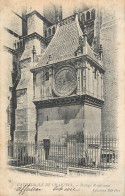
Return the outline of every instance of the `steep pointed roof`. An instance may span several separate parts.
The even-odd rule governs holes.
[[[70,59],[75,58],[75,51],[78,49],[79,45],[79,38],[83,36],[83,33],[79,25],[78,18],[74,16],[72,16],[63,20],[59,23],[57,27],[56,32],[50,43],[46,49],[38,63],[30,70],[32,70],[36,69],[40,67],[56,63],[58,63],[58,62]],[[87,42],[86,45],[86,52],[89,53],[85,55],[89,55],[93,60],[98,62],[98,61],[94,55],[94,54]],[[85,54],[84,53],[83,51],[83,54],[80,54],[81,56]],[[82,49],[84,50],[84,48]]]

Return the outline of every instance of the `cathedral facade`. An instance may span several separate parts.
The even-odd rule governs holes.
[[[43,10],[42,14],[37,11],[31,10],[29,12],[26,10],[22,12],[21,19],[22,35],[18,34],[6,27],[7,33],[12,35],[17,38],[13,42],[12,47],[5,45],[5,52],[11,55],[12,63],[12,86],[10,86],[10,103],[7,110],[9,118],[10,140],[17,141],[30,141],[28,142],[41,141],[44,139],[49,139],[52,141],[64,141],[68,135],[74,136],[80,134],[87,135],[116,134],[117,130],[117,69],[116,71],[117,59],[116,34],[117,28],[116,20],[113,14],[107,11],[102,10],[98,5],[96,8],[91,8],[84,5],[74,9],[70,15],[67,15],[62,6],[52,5]]]

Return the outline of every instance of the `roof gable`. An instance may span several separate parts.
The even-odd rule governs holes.
[[[63,20],[59,23],[57,27],[56,32],[50,43],[43,54],[41,58],[32,70],[44,66],[51,64],[53,64],[66,60],[71,59],[75,57],[75,53],[78,49],[80,45],[80,37],[83,37],[83,33],[79,25],[78,18],[74,16],[72,16]],[[82,55],[89,55],[92,59],[98,63],[99,63],[98,59],[95,57],[94,53],[88,43],[86,43],[83,48],[83,54],[79,54]],[[84,52],[85,50],[86,52],[86,53]]]
[[[44,53],[42,58],[40,60],[38,64],[38,68],[40,66],[44,66],[47,64],[51,63],[55,63],[59,61],[61,61],[65,59],[74,57],[74,53],[77,49],[79,45],[79,36],[76,21],[75,23],[75,20],[70,23],[62,25],[63,26],[58,26],[55,34],[49,45]]]

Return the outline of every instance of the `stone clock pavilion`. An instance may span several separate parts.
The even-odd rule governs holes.
[[[7,111],[7,116],[8,140],[23,142],[30,142],[41,141],[44,139],[49,139],[52,141],[66,141],[69,136],[90,135],[98,135],[102,133],[105,135],[115,135],[117,132],[117,127],[118,74],[118,61],[117,32],[118,28],[114,9],[105,10],[98,5],[97,7],[88,7],[85,3],[77,5],[77,11],[74,7],[70,13],[68,8],[51,3],[51,4],[38,11],[26,8],[19,13],[13,12],[13,16],[11,20],[10,25],[5,27],[5,31],[8,41],[5,45],[5,54],[9,71],[8,80],[8,93],[7,100],[8,104]]]
[[[55,33],[49,45],[41,55],[37,55],[37,50],[34,45],[32,50],[33,58],[33,62],[30,70],[33,74],[33,102],[36,108],[36,130],[35,137],[37,141],[41,141],[48,138],[53,141],[61,141],[66,139],[67,135],[75,135],[81,133],[87,135],[99,135],[101,132],[101,109],[103,102],[103,77],[104,71],[102,61],[102,47],[100,46],[98,54],[94,52],[88,43],[87,39],[87,35],[86,26],[84,25],[82,32],[78,19],[78,15],[77,13],[65,19],[61,20],[56,24]],[[29,125],[31,120],[33,119],[29,119]]]

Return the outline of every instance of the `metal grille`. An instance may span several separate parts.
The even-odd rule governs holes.
[[[116,138],[109,136],[83,136],[82,134],[78,136],[67,136],[66,142],[54,142],[47,139],[35,144],[36,143],[12,142],[8,142],[8,155],[12,157],[12,158],[9,164],[20,167],[31,168],[39,170],[54,171],[66,173],[68,167],[83,168],[87,168],[101,170],[111,170],[117,167],[118,159],[118,142]]]

